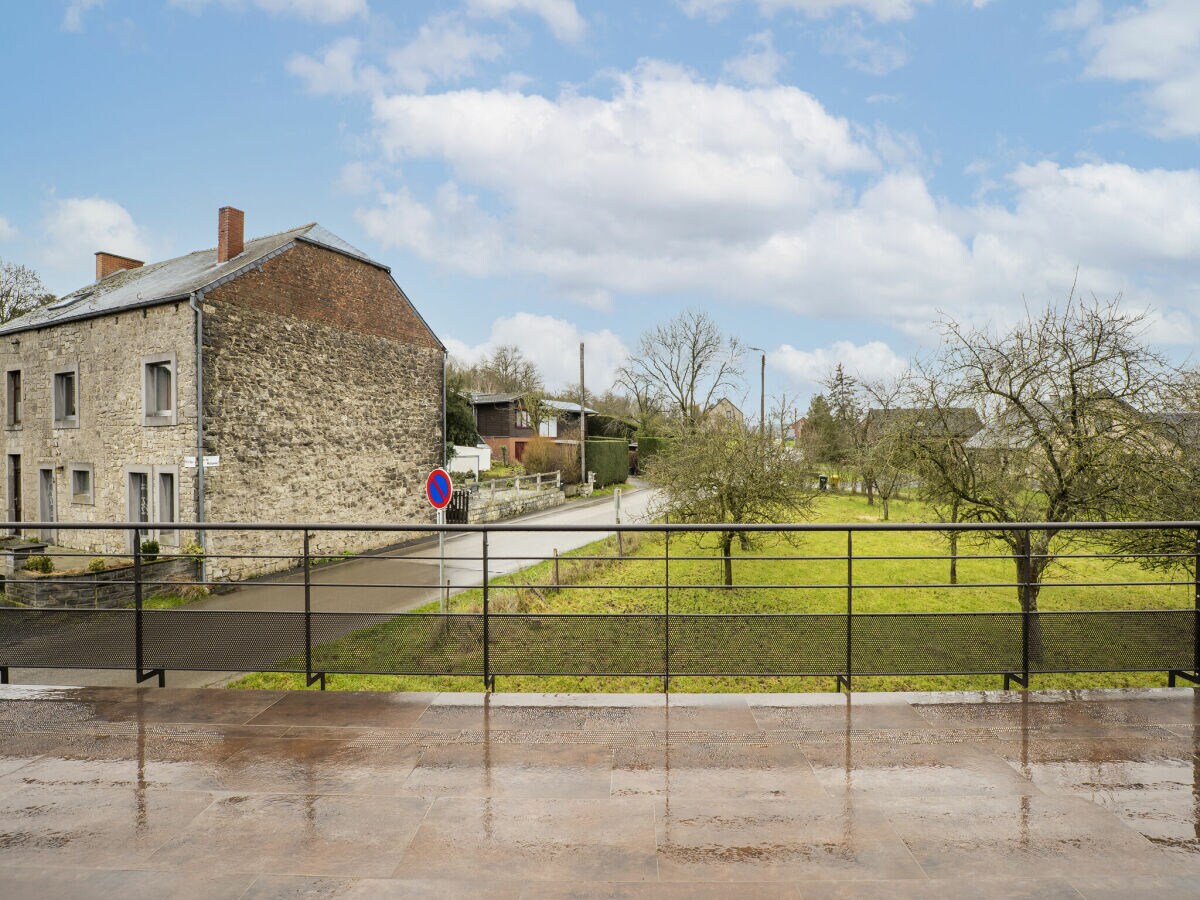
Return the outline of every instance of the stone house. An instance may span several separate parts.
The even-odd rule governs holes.
[[[149,265],[109,253],[96,253],[96,281],[0,328],[0,368],[4,370],[6,474],[3,501],[10,522],[145,522],[143,538],[154,537],[168,551],[199,538],[205,552],[209,579],[236,578],[290,566],[299,550],[297,536],[271,532],[211,532],[206,536],[170,527],[185,522],[429,522],[434,518],[421,493],[425,474],[443,459],[444,348],[387,269],[316,223],[245,242],[242,211],[227,206],[219,211],[217,247]],[[42,537],[90,553],[129,553],[133,536],[119,531],[51,530]],[[328,534],[316,535],[313,550],[362,550],[400,540],[402,534]],[[279,554],[280,560],[221,560],[226,553]]]
[[[704,412],[705,420],[711,422],[723,422],[739,426],[744,425],[744,416],[741,410],[731,401],[726,397],[722,397]]]

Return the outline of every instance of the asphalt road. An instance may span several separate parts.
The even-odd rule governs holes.
[[[317,567],[312,574],[312,605],[313,611],[404,612],[438,599],[439,567],[437,542],[435,538],[382,554]],[[488,539],[489,577],[512,572],[560,553],[575,549],[613,533],[604,530],[592,532],[552,531],[491,533]],[[254,583],[189,604],[189,609],[269,611],[303,611],[303,576],[294,573]],[[452,595],[482,584],[482,537],[478,534],[461,534],[446,539],[444,575]],[[573,501],[559,508],[505,521],[505,525],[526,524],[541,526],[607,526],[615,523],[615,505],[611,497],[595,501]],[[134,683],[133,672],[117,670],[12,668],[9,675],[12,683],[96,686],[120,686]],[[242,673],[226,672],[170,671],[166,683],[172,687],[200,687],[224,684]],[[621,517],[624,524],[646,521],[653,491],[636,487],[623,491]]]

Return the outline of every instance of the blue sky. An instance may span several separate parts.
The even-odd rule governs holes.
[[[587,341],[594,385],[602,385],[648,325],[698,304],[746,343],[768,349],[768,392],[809,393],[825,368],[840,360],[866,377],[885,375],[936,340],[936,316],[1004,323],[1032,304],[1065,297],[1078,268],[1081,290],[1152,309],[1151,337],[1180,358],[1195,344],[1200,303],[1200,4],[1190,0],[1020,2],[1013,0],[697,0],[632,4],[578,0],[460,0],[433,4],[352,0],[48,0],[6,7],[0,64],[6,137],[0,144],[0,257],[30,263],[60,293],[91,280],[93,251],[104,249],[152,261],[214,244],[217,207],[240,206],[253,236],[316,220],[386,263],[454,353],[470,361],[500,343],[516,343],[539,362],[552,386],[570,380],[579,339]],[[756,400],[756,360],[747,359],[747,397]]]

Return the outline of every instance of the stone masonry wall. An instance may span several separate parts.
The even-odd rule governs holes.
[[[114,608],[134,604],[135,587],[132,565],[98,573],[84,572],[75,574],[55,573],[40,577],[21,572],[9,576],[5,582],[6,601],[28,607]],[[198,577],[198,564],[189,557],[171,557],[143,563],[144,599],[171,592],[171,587],[163,582],[194,582]]]
[[[220,454],[220,465],[205,472],[208,521],[221,522],[433,523],[434,514],[423,497],[424,478],[442,457],[441,348],[385,271],[333,251],[301,244],[205,297],[206,454]],[[245,577],[293,566],[302,546],[299,534],[279,532],[227,533],[209,535],[209,577]],[[395,544],[413,533],[316,532],[310,545],[313,555],[335,555]],[[283,559],[226,561],[214,557],[224,552],[274,554]]]
[[[565,504],[565,495],[562,490],[551,488],[538,491],[524,490],[518,493],[514,490],[500,491],[492,493],[485,489],[471,495],[468,517],[470,524],[493,522],[540,510],[548,509]]]
[[[38,520],[39,467],[53,467],[58,521],[65,522],[120,522],[128,520],[127,473],[130,466],[147,467],[151,474],[151,509],[156,511],[157,471],[175,472],[180,522],[194,519],[195,471],[182,468],[184,455],[195,455],[194,315],[186,302],[177,302],[8,335],[0,341],[0,369],[21,368],[24,406],[21,426],[3,426],[4,453],[21,455],[23,516],[26,521]],[[143,356],[174,352],[176,358],[176,425],[143,425]],[[55,428],[52,410],[53,372],[69,365],[78,365],[78,427]],[[92,552],[128,553],[130,536],[114,531],[93,532],[57,530],[57,544]],[[72,502],[69,466],[76,463],[92,465],[94,501],[91,505]],[[0,477],[0,502],[6,518],[9,505],[7,478]],[[181,534],[184,543],[193,536]],[[7,385],[0,381],[0,394]]]

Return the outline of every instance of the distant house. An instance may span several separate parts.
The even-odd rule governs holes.
[[[894,429],[911,434],[914,438],[949,437],[966,443],[984,430],[984,425],[976,411],[968,407],[954,407],[938,410],[902,407],[887,409],[868,409],[863,421],[866,439],[870,440],[872,434]]]
[[[704,417],[707,422],[723,421],[733,424],[740,425],[744,424],[744,416],[740,409],[726,397],[723,397],[704,411]]]
[[[580,413],[580,403],[552,400],[540,400],[541,420],[537,430],[533,426],[535,417],[527,407],[525,397],[516,393],[472,393],[471,397],[477,431],[493,452],[493,461],[520,462],[524,456],[525,447],[529,440],[538,436],[549,438],[559,443],[578,442]],[[596,410],[584,408],[589,420],[598,415]]]
[[[802,417],[794,422],[791,426],[792,437],[798,447],[803,439],[804,430],[807,425],[807,418]]]

